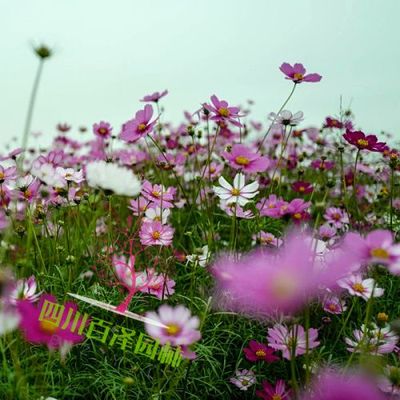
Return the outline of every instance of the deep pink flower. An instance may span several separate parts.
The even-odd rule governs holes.
[[[313,189],[313,185],[309,182],[303,181],[297,181],[292,184],[292,189],[296,192],[303,194],[307,194],[312,193]]]
[[[317,160],[313,160],[311,163],[311,167],[315,169],[318,169],[322,171],[325,170],[332,170],[335,165],[336,164],[332,161],[330,161],[318,159]]]
[[[348,131],[342,136],[345,140],[356,147],[361,150],[369,150],[373,152],[382,152],[384,149],[386,143],[382,142],[378,142],[377,136],[373,135],[366,135],[361,131]]]
[[[18,311],[21,317],[20,326],[26,340],[31,343],[46,344],[49,349],[61,348],[65,344],[73,344],[81,342],[84,340],[84,336],[71,332],[71,330],[75,315],[78,310],[76,304],[72,302],[68,302],[63,305],[65,306],[61,321],[58,327],[51,323],[45,320],[39,322],[39,318],[42,307],[45,300],[55,303],[57,303],[57,299],[53,295],[43,294],[40,299],[37,307],[30,302],[26,300],[19,301],[17,304]],[[65,329],[62,329],[66,321],[70,309],[73,309],[73,315]],[[77,325],[79,327],[82,320],[82,317]]]
[[[267,380],[262,382],[263,390],[256,390],[256,396],[264,400],[289,400],[291,397],[291,391],[288,389],[286,389],[286,383],[282,380],[278,380],[275,385],[276,386],[271,385]]]
[[[230,152],[225,151],[221,153],[224,158],[229,161],[229,165],[233,168],[243,170],[241,171],[249,173],[264,172],[271,165],[267,157],[261,155],[257,152],[253,151],[248,147],[244,145],[240,144],[234,144]]]
[[[311,203],[310,201],[306,202],[302,199],[298,199],[296,198],[291,201],[288,205],[287,209],[287,213],[291,215],[294,222],[297,223],[310,219],[310,215],[306,210],[310,207]]]
[[[236,126],[241,127],[242,125],[238,120],[242,115],[239,114],[240,108],[238,107],[230,107],[227,101],[223,100],[219,100],[217,96],[213,95],[211,98],[211,105],[207,104],[203,105],[205,109],[211,113],[212,115],[210,119],[219,122],[229,122]]]
[[[150,104],[146,104],[144,109],[137,111],[134,118],[126,122],[122,127],[122,131],[120,135],[121,139],[127,142],[135,142],[141,138],[151,133],[152,132],[157,120],[150,121],[153,115],[153,108]]]
[[[321,75],[315,73],[307,74],[306,76],[306,70],[302,64],[296,62],[292,67],[289,63],[284,63],[280,66],[280,70],[288,77],[285,78],[291,80],[297,84],[303,82],[318,82],[322,79]]]
[[[337,119],[332,117],[326,117],[325,123],[324,123],[323,127],[326,128],[335,128],[342,129],[343,127],[343,123]]]
[[[273,327],[268,329],[268,336],[267,338],[269,346],[277,350],[281,350],[283,357],[289,360],[292,358],[292,355],[297,356],[305,354],[307,349],[307,340],[304,328],[300,325],[295,325],[288,328],[287,326],[280,324],[275,324]],[[312,349],[316,347],[320,344],[317,340],[318,336],[318,330],[311,327],[308,331],[308,349]]]
[[[155,245],[164,246],[168,246],[172,244],[174,229],[168,225],[164,225],[159,221],[155,221],[153,222],[146,222],[142,224],[141,229],[139,235],[141,244],[145,246]]]
[[[153,102],[157,103],[160,99],[168,94],[168,90],[164,90],[163,92],[155,92],[149,95],[144,96],[143,99],[139,100],[142,102]]]
[[[250,340],[248,346],[249,347],[244,348],[243,351],[247,360],[254,362],[259,361],[264,361],[268,363],[271,363],[279,359],[274,353],[274,349],[262,343],[260,343],[254,340]]]
[[[261,216],[267,216],[271,218],[276,218],[276,219],[280,218],[287,213],[288,203],[281,198],[279,198],[273,194],[266,199],[261,200],[256,206],[259,210]]]
[[[101,122],[93,124],[93,133],[97,136],[103,139],[109,138],[111,136],[112,132],[112,128],[110,124],[110,123],[102,121]]]

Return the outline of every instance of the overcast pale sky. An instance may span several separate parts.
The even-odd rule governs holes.
[[[302,62],[310,72],[320,73],[324,77],[320,83],[302,84],[287,108],[293,111],[303,110],[307,124],[320,124],[326,115],[338,113],[341,94],[345,105],[351,103],[358,124],[368,132],[390,131],[400,139],[400,30],[398,20],[400,13],[400,0],[240,0],[119,0],[115,1],[97,0],[0,0],[1,52],[0,106],[3,144],[13,136],[21,136],[31,87],[37,64],[30,47],[32,43],[44,42],[54,48],[55,55],[46,63],[31,130],[44,132],[46,139],[54,136],[56,123],[66,121],[76,127],[82,124],[89,125],[100,120],[108,120],[118,128],[143,104],[138,101],[144,94],[167,88],[170,92],[164,103],[166,109],[165,118],[179,123],[184,109],[193,111],[214,93],[234,104],[244,104],[247,99],[255,100],[255,116],[265,121],[268,112],[277,110],[290,90],[291,84],[284,79],[278,68],[282,62]]]

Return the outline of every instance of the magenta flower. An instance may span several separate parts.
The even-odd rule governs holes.
[[[311,203],[312,202],[306,202],[302,199],[298,199],[296,198],[291,201],[288,205],[287,209],[287,213],[291,215],[294,222],[297,223],[310,219],[310,215],[306,210],[310,207]]]
[[[97,136],[103,139],[109,138],[111,136],[112,132],[112,128],[110,124],[110,123],[102,121],[101,122],[93,124],[93,133]]]
[[[306,76],[306,70],[302,64],[296,62],[292,67],[289,63],[284,63],[280,66],[280,70],[286,75],[286,79],[291,80],[297,84],[303,82],[318,82],[322,79],[321,75],[315,73],[307,74]]]
[[[335,227],[331,226],[328,224],[324,224],[322,225],[321,225],[318,231],[318,235],[321,240],[326,241],[327,241],[336,237],[337,233],[337,229]]]
[[[342,129],[344,125],[343,124],[342,122],[335,118],[331,117],[326,117],[325,123],[324,123],[323,127],[326,128],[335,128]]]
[[[369,150],[373,152],[381,152],[384,150],[386,143],[382,142],[378,142],[377,136],[373,135],[366,135],[361,131],[348,131],[342,136],[346,141],[355,146],[360,150]]]
[[[191,316],[191,311],[182,305],[172,307],[166,304],[164,304],[159,307],[158,312],[147,312],[145,316],[164,325],[164,328],[153,324],[145,323],[145,329],[147,333],[155,339],[159,339],[160,344],[164,345],[168,342],[173,346],[186,345],[184,346],[190,345],[200,340],[201,336],[199,329],[200,321],[197,316]]]
[[[357,373],[349,374],[344,374],[343,372],[330,370],[326,370],[316,376],[316,378],[311,387],[301,396],[300,400],[341,400],[348,399],[379,400],[385,400],[387,397],[380,393],[377,387],[369,376],[362,376]],[[310,395],[310,391],[312,392],[312,396]]]
[[[157,103],[160,99],[168,94],[168,90],[164,90],[163,92],[155,92],[149,95],[144,96],[143,99],[139,100],[142,102],[152,102]]]
[[[327,170],[332,170],[335,165],[336,164],[332,161],[317,159],[318,160],[313,160],[311,163],[311,167],[322,171]]]
[[[267,157],[261,155],[257,152],[252,151],[249,147],[241,144],[234,144],[230,152],[225,151],[220,154],[228,161],[230,166],[235,169],[239,169],[244,172],[251,173],[264,172],[271,165]]]
[[[303,181],[297,181],[292,184],[292,189],[296,192],[303,194],[307,194],[312,193],[313,189],[313,185],[309,182]]]
[[[37,307],[28,301],[24,300],[17,302],[17,308],[21,317],[20,326],[26,341],[37,344],[46,344],[49,349],[62,348],[63,345],[68,344],[73,344],[81,342],[84,340],[84,336],[71,332],[72,325],[74,320],[74,315],[78,311],[76,303],[68,302],[64,304],[65,308],[60,323],[58,327],[51,323],[45,320],[39,322],[39,318],[42,306],[45,300],[57,303],[57,299],[53,295],[43,294],[40,299]],[[67,326],[65,329],[61,329],[65,323],[70,309],[72,309],[74,313]],[[77,326],[80,326],[82,319],[78,322]]]
[[[213,95],[211,98],[211,105],[207,104],[203,105],[205,109],[211,113],[212,115],[210,119],[219,122],[224,123],[229,122],[236,126],[241,127],[242,125],[238,120],[242,115],[239,114],[240,108],[238,107],[230,107],[225,100],[219,100],[217,96]]]
[[[267,338],[269,346],[276,350],[282,351],[282,356],[287,359],[290,360],[293,354],[296,357],[306,353],[307,345],[305,329],[300,325],[295,325],[289,328],[287,326],[280,324],[275,324],[273,327],[268,329],[268,334]],[[310,350],[316,347],[320,344],[317,340],[318,336],[318,330],[311,327],[308,331],[308,349]]]
[[[147,180],[143,182],[142,189],[142,193],[143,197],[154,204],[163,208],[172,208],[174,207],[173,203],[175,194],[176,194],[176,189],[173,187],[168,187],[167,189],[162,185],[155,184],[153,185]]]
[[[136,111],[135,118],[128,121],[122,126],[122,131],[120,135],[121,139],[127,142],[135,142],[141,138],[151,133],[152,132],[157,120],[150,121],[153,115],[153,108],[150,104],[146,104],[143,110]]]
[[[291,399],[291,391],[288,389],[286,389],[286,383],[282,380],[278,380],[275,385],[276,386],[271,385],[267,380],[262,382],[263,390],[256,390],[256,396],[264,400],[287,400]]]
[[[279,359],[274,353],[274,349],[262,343],[260,343],[254,340],[250,340],[248,347],[244,348],[243,351],[247,360],[254,362],[259,361],[264,361],[268,363],[271,363]]]
[[[266,199],[261,200],[256,206],[259,210],[261,216],[267,216],[271,218],[276,218],[276,219],[280,218],[287,213],[288,203],[281,198],[279,198],[273,194]]]
[[[168,225],[164,225],[159,221],[154,221],[152,222],[147,222],[142,224],[141,229],[139,235],[141,244],[145,246],[157,245],[160,246],[168,246],[172,244],[174,229]]]

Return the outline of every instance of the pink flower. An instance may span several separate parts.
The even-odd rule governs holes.
[[[237,370],[235,373],[235,377],[230,378],[230,382],[236,386],[241,390],[243,391],[247,391],[249,387],[256,383],[256,377],[254,372],[250,370],[244,369],[242,370]]]
[[[140,292],[155,295],[159,300],[166,299],[173,294],[174,294],[175,290],[174,291],[175,281],[164,274],[157,274],[153,268],[150,268],[146,271],[138,272],[136,276],[136,284]]]
[[[110,137],[112,133],[112,128],[110,124],[110,123],[102,121],[99,123],[97,123],[93,124],[93,133],[97,136],[103,139],[105,139]]]
[[[296,84],[303,82],[318,82],[322,79],[321,75],[315,73],[307,74],[306,76],[306,70],[302,64],[296,62],[292,67],[289,63],[284,63],[280,66],[280,70],[286,75],[286,79],[292,80]]]
[[[376,386],[369,376],[363,376],[357,373],[350,374],[341,372],[341,371],[326,370],[319,374],[314,381],[311,387],[308,391],[304,392],[300,399],[303,400],[343,400],[347,399],[380,400],[384,400],[387,398],[382,394],[381,394]],[[311,390],[312,395],[309,394]]]
[[[7,183],[10,181],[16,180],[18,176],[16,167],[12,167],[4,168],[4,167],[0,165],[0,185],[4,184],[2,183]]]
[[[38,179],[34,179],[31,177],[25,177],[28,179],[24,179],[22,183],[22,186],[19,186],[19,197],[21,200],[25,200],[29,202],[30,203],[34,201],[38,195],[39,193],[39,188],[41,184],[39,180]]]
[[[371,297],[380,297],[384,294],[384,289],[376,287],[375,280],[371,278],[363,279],[361,274],[353,274],[349,276],[338,281],[338,285],[348,291],[350,295],[355,296],[362,297],[366,302]]]
[[[147,209],[152,207],[152,201],[145,198],[146,197],[139,196],[138,198],[130,201],[130,205],[128,208],[133,211],[133,215],[140,216],[138,215],[144,214],[144,213]],[[145,181],[143,185],[146,183]],[[143,186],[142,189],[143,191]]]
[[[30,302],[26,300],[19,301],[17,304],[18,311],[21,317],[20,326],[26,340],[31,343],[46,344],[49,349],[62,348],[63,345],[68,344],[73,344],[81,342],[84,340],[84,336],[71,332],[71,328],[77,311],[78,311],[76,304],[72,302],[68,302],[63,305],[65,306],[61,321],[58,327],[51,323],[45,320],[39,322],[39,318],[42,307],[45,300],[55,303],[57,303],[57,299],[51,295],[45,294],[41,296],[37,308]],[[62,329],[65,323],[70,310],[71,308],[73,310],[73,314],[66,328]],[[80,326],[82,319],[78,322],[77,326]]]
[[[347,213],[343,210],[339,208],[333,207],[329,207],[326,211],[324,215],[325,220],[330,223],[335,227],[339,229],[343,227],[345,225],[349,224],[349,219]]]
[[[361,131],[348,131],[342,136],[346,141],[355,146],[360,150],[369,150],[373,152],[382,152],[384,149],[386,143],[378,142],[377,136],[373,135],[366,135]]]
[[[306,210],[310,207],[311,203],[312,202],[306,202],[302,199],[293,199],[288,205],[287,209],[287,213],[291,215],[293,220],[295,223],[299,223],[302,221],[310,219],[310,215]]]
[[[321,240],[326,241],[327,241],[336,237],[337,231],[335,227],[331,226],[328,224],[324,224],[319,228],[318,233],[318,235]]]
[[[141,229],[139,235],[141,244],[145,246],[157,245],[162,246],[168,246],[172,244],[174,229],[168,225],[164,225],[159,221],[155,221],[153,222],[147,222],[142,224]]]
[[[254,340],[250,340],[248,346],[249,347],[244,348],[243,351],[247,360],[254,362],[259,361],[264,361],[268,363],[271,363],[279,359],[275,354],[274,356],[274,350],[266,345],[258,342]]]
[[[211,98],[211,105],[207,104],[204,104],[204,108],[212,114],[211,119],[218,122],[229,122],[236,126],[240,127],[243,125],[237,119],[243,115],[238,114],[240,110],[239,107],[230,107],[225,100],[219,100],[217,96],[213,95]]]
[[[290,360],[293,354],[296,357],[306,353],[307,345],[305,329],[300,325],[295,325],[289,328],[287,326],[280,324],[275,324],[273,327],[268,329],[268,334],[267,338],[269,346],[277,350],[282,351],[282,356],[287,359]],[[308,349],[312,349],[316,347],[320,344],[317,340],[318,336],[318,330],[311,327],[308,331]]]
[[[318,169],[322,171],[325,170],[331,170],[335,165],[336,164],[332,161],[317,159],[318,160],[313,160],[311,163],[311,167],[315,169]]]
[[[343,123],[337,119],[332,117],[327,116],[325,122],[323,126],[325,128],[335,128],[342,129],[343,127]]]
[[[135,118],[128,121],[122,126],[122,131],[120,135],[121,139],[127,142],[135,142],[141,138],[152,132],[154,127],[156,123],[156,120],[150,121],[153,115],[153,108],[150,104],[146,104],[143,110],[136,111]]]
[[[262,382],[263,390],[256,390],[256,396],[264,400],[289,400],[291,397],[291,391],[286,388],[286,383],[282,380],[278,380],[275,385],[276,386],[271,385],[267,380]]]
[[[234,144],[230,152],[225,151],[221,153],[224,158],[229,161],[230,166],[235,169],[239,169],[244,172],[251,173],[263,172],[271,165],[267,157],[262,156],[258,153],[253,151],[248,147],[244,145],[240,144]]]
[[[191,316],[191,311],[182,305],[172,307],[166,304],[164,304],[159,307],[158,312],[147,312],[145,316],[164,325],[164,327],[162,327],[152,324],[145,323],[145,329],[147,333],[155,339],[159,339],[161,345],[163,345],[169,342],[171,346],[190,345],[200,340],[201,334],[199,330],[200,321],[197,316]]]
[[[340,314],[346,310],[347,308],[344,301],[340,299],[336,296],[332,294],[330,294],[324,299],[323,303],[323,307],[324,311],[325,311],[332,314]]]
[[[273,194],[266,199],[260,201],[256,206],[260,211],[260,216],[267,216],[271,218],[280,218],[287,213],[288,203],[281,198],[279,198]]]
[[[144,96],[143,99],[139,100],[142,102],[152,102],[157,103],[160,99],[168,94],[168,90],[164,90],[163,92],[155,92],[149,95]]]
[[[211,162],[209,166],[205,166],[201,172],[201,176],[204,176],[205,179],[209,179],[213,180],[217,178],[221,175],[222,172],[224,167],[222,164],[218,164],[214,162]]]
[[[257,241],[262,245],[266,245],[274,247],[280,247],[283,243],[282,239],[276,238],[273,234],[268,232],[261,231],[257,234],[253,235],[253,240]]]
[[[154,203],[154,204],[164,208],[172,208],[174,207],[173,203],[175,194],[176,194],[176,189],[173,187],[168,187],[167,189],[162,185],[155,184],[153,185],[147,180],[143,182],[142,189],[142,194],[144,198]]]

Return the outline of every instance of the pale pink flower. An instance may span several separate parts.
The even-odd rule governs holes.
[[[145,246],[157,245],[162,246],[168,246],[172,244],[174,229],[168,225],[164,225],[159,221],[155,221],[151,222],[146,222],[142,224],[139,235],[141,244]]]
[[[364,280],[361,274],[353,274],[349,276],[339,280],[337,284],[348,291],[350,295],[355,296],[362,297],[366,302],[371,297],[379,297],[383,295],[384,289],[377,287],[374,279],[370,278]]]
[[[236,386],[241,390],[243,391],[247,391],[249,387],[250,387],[256,383],[256,377],[254,372],[250,370],[244,369],[242,370],[236,370],[235,375],[235,377],[230,378],[230,382]]]
[[[154,184],[153,186],[149,181],[145,180],[142,185],[142,196],[148,200],[161,207],[166,208],[174,208],[173,200],[174,202],[174,197],[176,193],[176,188],[172,187],[168,187],[167,189],[162,185]]]
[[[343,210],[339,208],[333,207],[329,207],[326,211],[324,215],[325,220],[330,223],[335,227],[339,229],[348,224],[349,224],[349,219],[347,213]]]

